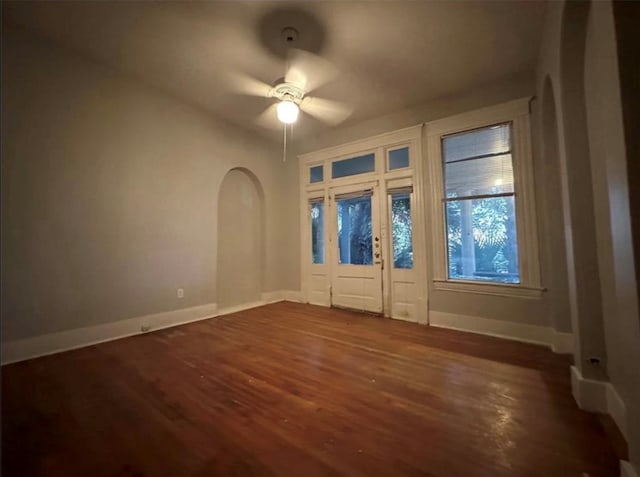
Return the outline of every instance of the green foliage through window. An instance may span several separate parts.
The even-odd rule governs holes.
[[[391,204],[393,251],[393,262],[395,268],[409,269],[413,267],[412,228],[410,202],[410,195],[407,193],[392,194],[391,200]]]
[[[373,261],[371,206],[371,196],[360,197],[337,200],[338,224],[339,264],[365,265],[371,265]]]
[[[446,202],[449,278],[497,281],[509,283],[519,283],[516,225],[513,196],[492,198],[456,200]]]
[[[317,264],[324,264],[324,203],[320,201],[311,203],[311,227],[312,249],[312,263]]]
[[[508,283],[520,283],[518,258],[514,182],[511,149],[511,123],[496,125],[443,137],[442,143],[445,186],[445,211],[447,227],[448,267],[449,278],[458,279],[493,281]]]

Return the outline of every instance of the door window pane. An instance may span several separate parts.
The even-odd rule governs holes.
[[[409,150],[408,146],[403,148],[397,149],[389,151],[388,156],[389,163],[388,167],[390,171],[391,170],[402,168],[405,168],[409,166]]]
[[[393,252],[393,262],[395,268],[409,269],[413,268],[412,229],[410,205],[410,196],[407,192],[400,194],[392,194],[391,199],[392,232]]]
[[[371,196],[360,197],[341,199],[337,199],[338,243],[340,264],[365,265],[371,265],[373,260],[371,202]]]
[[[310,168],[310,179],[309,177],[310,183],[322,182],[323,180],[323,167],[324,166],[320,165],[319,166],[315,166]]]
[[[332,165],[332,178],[337,178],[360,174],[375,171],[375,156],[373,152],[365,155],[333,162]]]
[[[449,278],[459,279],[493,281],[508,283],[520,283],[518,259],[515,208],[513,195],[503,197],[445,201],[446,208],[448,251]]]
[[[324,204],[322,201],[319,201],[311,203],[311,224],[312,258],[312,263],[317,264],[324,264]]]

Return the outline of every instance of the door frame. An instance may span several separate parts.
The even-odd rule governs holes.
[[[382,254],[385,261],[382,273],[382,299],[384,315],[401,319],[407,318],[395,315],[388,304],[392,292],[387,285],[392,281],[392,260],[390,218],[387,189],[399,182],[410,181],[413,186],[411,207],[412,221],[412,238],[414,255],[415,295],[415,315],[407,319],[421,323],[428,323],[428,270],[427,225],[430,221],[426,214],[429,209],[425,204],[425,200],[429,200],[426,164],[423,155],[423,124],[304,154],[298,156],[300,203],[300,271],[301,302],[330,306],[331,278],[329,247],[325,250],[325,264],[311,264],[311,232],[308,202],[310,198],[324,197],[325,209],[329,207],[330,189],[378,181],[378,196],[380,215],[380,234]],[[332,163],[344,159],[368,154],[375,153],[375,171],[335,179],[331,179]],[[410,162],[408,167],[391,170],[389,160],[389,152],[402,147],[409,147]],[[311,183],[310,167],[323,166],[323,178],[317,182]],[[328,245],[330,224],[326,222],[331,215],[325,211],[324,240]]]

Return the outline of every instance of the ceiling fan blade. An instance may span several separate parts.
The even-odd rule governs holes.
[[[249,75],[243,73],[234,72],[230,73],[227,73],[227,82],[232,90],[240,94],[263,97],[269,97],[272,87],[268,84],[256,79]]]
[[[300,107],[303,111],[324,122],[334,125],[341,123],[349,117],[354,110],[346,104],[335,101],[314,97],[310,97],[306,96],[303,100]]]
[[[271,105],[256,118],[255,123],[264,128],[271,129],[282,129],[282,123],[278,120],[277,115],[277,102]]]
[[[328,61],[317,55],[303,50],[292,48],[288,54],[288,69],[285,76],[285,82],[294,84],[307,93],[312,91],[335,78],[338,72],[335,66]]]

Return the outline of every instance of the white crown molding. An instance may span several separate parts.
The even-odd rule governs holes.
[[[461,113],[432,121],[427,123],[427,136],[435,136],[448,133],[453,129],[471,129],[491,125],[495,123],[509,120],[515,117],[524,116],[529,114],[529,105],[530,97],[525,97],[486,107],[479,109]]]

